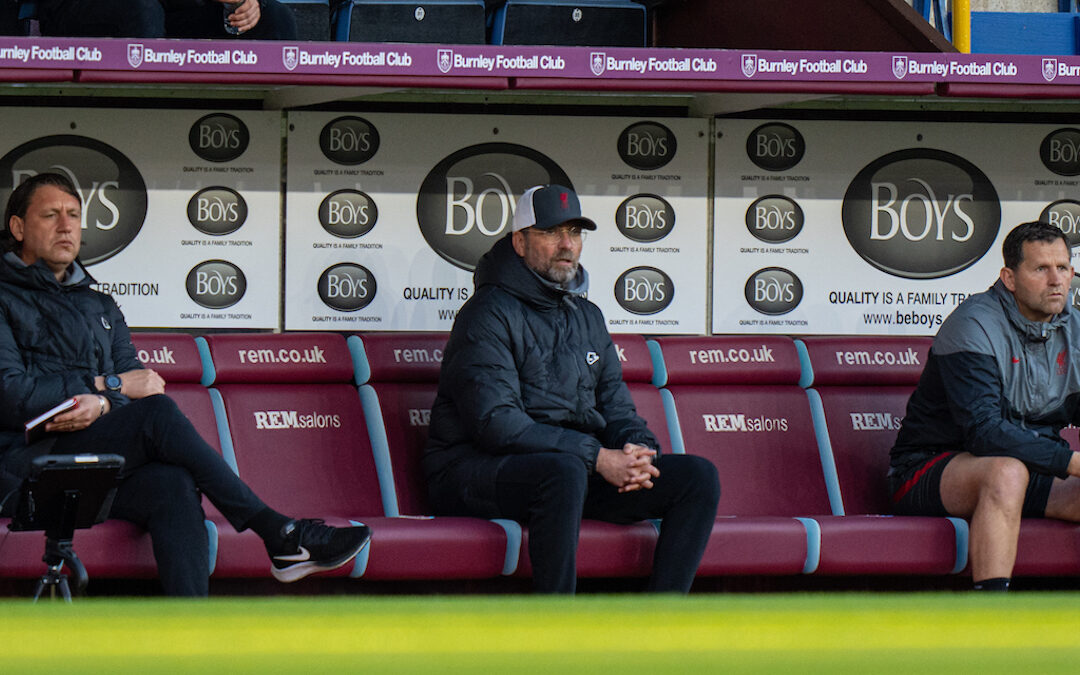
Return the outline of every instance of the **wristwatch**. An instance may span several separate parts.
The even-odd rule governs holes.
[[[119,393],[122,387],[122,381],[120,377],[114,374],[110,374],[104,376],[104,383],[107,390]]]

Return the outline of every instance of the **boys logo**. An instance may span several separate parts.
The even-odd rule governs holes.
[[[246,277],[240,268],[233,263],[223,260],[208,260],[194,267],[188,274],[186,280],[186,289],[190,298],[202,307],[218,310],[233,306],[241,300],[246,291]]]
[[[784,243],[793,239],[801,232],[805,220],[803,211],[799,205],[791,199],[782,195],[766,195],[753,202],[746,212],[745,221],[748,231],[756,238],[767,243],[774,244]]]
[[[1080,129],[1072,128],[1063,128],[1054,131],[1045,137],[1040,146],[1040,158],[1045,167],[1056,174],[1064,176],[1073,176],[1080,175]]]
[[[747,302],[758,313],[774,316],[785,314],[795,309],[800,303],[803,297],[803,286],[800,279],[791,271],[777,267],[770,267],[758,271],[749,278],[744,287],[744,295]]]
[[[806,149],[806,143],[799,131],[790,125],[779,123],[769,123],[758,127],[747,137],[746,148],[747,156],[757,166],[768,171],[785,171],[794,167],[801,161]]]
[[[126,156],[114,148],[95,139],[71,135],[58,135],[35,139],[13,149],[0,159],[0,174],[12,182],[0,189],[0,198],[6,203],[13,189],[27,177],[46,172],[55,172],[68,176],[82,200],[82,245],[79,259],[88,266],[107,260],[121,251],[135,239],[144,224],[148,202],[146,185],[138,169]]]
[[[674,299],[674,285],[670,277],[663,271],[650,267],[637,267],[628,270],[618,277],[614,291],[617,303],[625,310],[634,314],[643,315],[655,314],[667,308]]]
[[[918,148],[893,152],[870,163],[855,176],[845,194],[842,206],[842,224],[849,243],[864,260],[883,272],[908,279],[933,279],[952,275],[971,266],[985,255],[997,237],[1001,220],[1001,206],[997,192],[987,176],[973,164],[962,157],[939,150]]]
[[[240,119],[232,115],[221,113],[213,113],[200,118],[189,130],[189,144],[193,152],[203,160],[213,162],[227,162],[239,158],[246,150],[250,141],[250,134],[246,126]]]
[[[299,62],[299,49],[294,46],[283,47],[282,56],[283,65],[287,70],[292,71],[296,68]]]
[[[377,285],[373,274],[365,267],[352,263],[340,263],[327,269],[321,274],[317,283],[317,291],[322,302],[333,309],[345,312],[357,311],[369,305],[376,295]]]
[[[677,146],[676,137],[668,128],[656,122],[640,122],[627,127],[620,135],[617,142],[617,148],[620,158],[628,165],[639,170],[654,170],[663,167],[675,157]]]
[[[1080,202],[1073,200],[1058,200],[1048,205],[1041,213],[1039,219],[1061,229],[1066,236],[1070,248],[1080,246]]]
[[[416,207],[417,223],[426,242],[443,259],[461,269],[472,271],[482,255],[488,251],[496,239],[508,231],[517,197],[534,185],[555,183],[573,189],[573,185],[566,173],[552,160],[536,150],[524,146],[505,143],[487,143],[463,148],[439,162],[427,175],[419,188]]]
[[[227,187],[208,187],[195,194],[189,201],[187,207],[187,218],[195,229],[207,235],[220,236],[235,232],[244,224],[248,215],[248,208],[245,201],[239,193]]]
[[[320,224],[328,233],[341,238],[355,238],[364,235],[374,227],[378,217],[378,210],[375,203],[368,194],[355,190],[345,189],[329,194],[320,204],[318,214]]]
[[[376,128],[365,119],[353,116],[344,116],[332,120],[322,129],[319,139],[320,149],[326,158],[338,164],[350,166],[362,164],[372,159],[379,149],[380,136]]]
[[[671,232],[675,224],[675,213],[673,207],[659,195],[651,194],[638,194],[627,199],[616,209],[616,224],[621,234],[632,240],[642,242],[653,242],[664,238]]]

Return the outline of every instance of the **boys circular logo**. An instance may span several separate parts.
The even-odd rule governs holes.
[[[187,275],[185,286],[189,297],[200,306],[212,309],[224,309],[234,305],[240,301],[246,292],[246,277],[240,268],[233,263],[223,260],[209,260],[196,265]]]
[[[616,301],[623,309],[634,314],[643,315],[655,314],[667,308],[674,299],[674,285],[670,277],[663,270],[645,266],[629,269],[619,276],[616,282],[614,290]]]
[[[616,224],[621,234],[629,239],[644,243],[654,242],[664,238],[671,232],[675,224],[675,212],[671,204],[656,194],[639,194],[631,197],[622,202],[616,211]]]
[[[804,292],[802,282],[792,271],[779,267],[770,267],[758,271],[749,278],[744,287],[744,295],[748,304],[759,313],[774,316],[785,314],[793,310],[800,304]]]
[[[336,310],[350,312],[362,309],[373,301],[377,290],[376,278],[366,267],[352,263],[340,263],[327,269],[321,274],[317,283],[317,292],[323,303]]]
[[[793,239],[800,233],[804,225],[804,212],[794,200],[782,195],[767,195],[754,201],[746,212],[745,221],[748,231],[757,239],[770,244],[784,243]]]
[[[1080,129],[1072,128],[1063,128],[1050,133],[1044,139],[1040,145],[1040,158],[1044,166],[1055,174],[1066,176],[1073,176],[1080,175]]]
[[[221,113],[213,113],[200,118],[189,130],[189,144],[193,152],[203,160],[214,162],[227,162],[239,158],[246,150],[250,142],[250,133],[245,124],[238,118],[232,115]]]
[[[972,265],[984,256],[998,236],[1001,219],[1001,206],[997,192],[987,176],[971,162],[957,155],[940,150],[919,148],[893,152],[870,163],[855,176],[844,195],[841,215],[845,234],[852,248],[866,261],[883,272],[903,278],[930,279],[953,275]]]
[[[789,125],[780,123],[768,123],[758,127],[751,132],[746,141],[746,150],[748,158],[756,165],[764,170],[777,172],[788,170],[796,166],[804,156],[806,148],[805,140],[798,130]]]
[[[318,210],[319,223],[328,233],[341,238],[355,238],[364,235],[374,227],[378,217],[378,208],[369,195],[356,190],[344,189],[332,193],[323,199]]]
[[[354,116],[343,116],[335,119],[324,126],[319,137],[319,147],[325,157],[335,163],[348,166],[357,165],[367,162],[377,153],[380,143],[380,136],[375,126],[365,119]]]
[[[207,235],[220,236],[234,232],[244,225],[248,214],[248,208],[245,201],[239,193],[229,187],[210,187],[199,191],[188,201],[187,212],[188,220],[195,229]]]
[[[433,251],[452,265],[471,272],[483,254],[489,250],[496,239],[509,231],[517,198],[530,187],[543,184],[558,184],[574,190],[569,177],[554,161],[532,148],[508,143],[487,143],[468,147],[453,153],[438,163],[424,178],[418,192],[416,212],[418,225],[424,238]]]
[[[123,154],[111,146],[92,138],[73,135],[56,135],[35,139],[18,146],[0,158],[0,176],[9,177],[10,182],[0,187],[0,200],[6,203],[13,189],[27,177],[41,173],[50,172],[63,174],[71,180],[82,200],[82,245],[79,259],[88,266],[111,258],[129,245],[142,229],[147,211],[147,190],[144,180],[136,166]]]
[[[619,156],[628,165],[639,170],[654,170],[663,167],[675,157],[677,146],[676,136],[666,127],[656,122],[639,122],[628,127],[618,136],[617,147]]]
[[[1073,200],[1060,200],[1052,203],[1043,209],[1039,219],[1057,227],[1063,231],[1071,248],[1080,245],[1080,202]]]

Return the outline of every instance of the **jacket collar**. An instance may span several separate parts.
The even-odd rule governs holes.
[[[576,297],[583,297],[587,294],[589,279],[585,267],[579,267],[579,271],[570,288],[566,289],[538,275],[525,264],[523,259],[514,251],[511,240],[513,234],[507,234],[495,243],[492,247],[480,260],[474,274],[474,284],[477,290],[487,285],[497,286],[526,303],[541,308],[553,308]]]
[[[3,277],[9,281],[28,288],[72,288],[82,286],[88,286],[96,281],[77,259],[69,267],[63,280],[57,281],[52,271],[40,260],[28,265],[17,255],[13,252],[7,252],[2,257],[3,263],[0,268],[3,272]]]

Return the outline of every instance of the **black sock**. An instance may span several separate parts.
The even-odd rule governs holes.
[[[279,543],[282,527],[292,519],[279,513],[268,507],[266,507],[250,519],[246,525],[267,543]]]
[[[993,578],[985,579],[974,583],[974,590],[979,591],[994,591],[1003,592],[1008,591],[1010,583],[1010,578],[1006,577]]]

